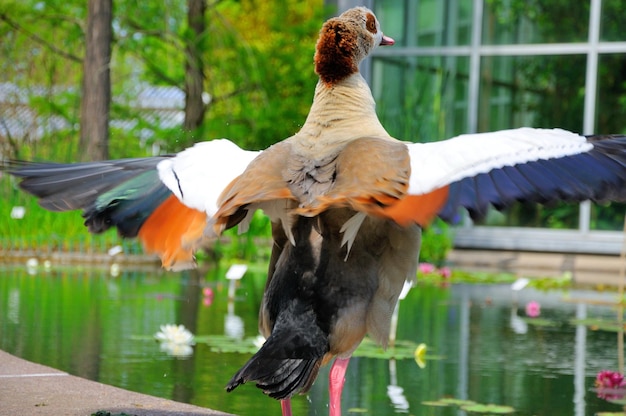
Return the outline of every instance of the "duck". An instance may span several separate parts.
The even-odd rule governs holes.
[[[438,142],[416,143],[391,137],[377,117],[375,101],[367,83],[359,71],[359,64],[378,47],[394,45],[394,40],[384,34],[374,13],[366,7],[356,7],[326,21],[320,31],[313,64],[319,78],[308,117],[298,132],[262,151],[244,150],[226,138],[202,142],[173,155],[67,164],[9,161],[3,168],[20,179],[20,188],[36,196],[43,207],[55,211],[82,209],[86,227],[95,234],[115,226],[121,236],[140,239],[148,252],[158,253],[165,268],[177,270],[195,266],[193,253],[234,226],[245,233],[255,211],[261,210],[271,219],[273,244],[259,317],[259,330],[267,341],[225,385],[229,393],[245,383],[254,383],[267,395],[280,401],[283,416],[292,415],[290,400],[295,394],[304,394],[311,388],[321,367],[329,364],[329,415],[340,416],[342,390],[351,355],[367,335],[385,348],[388,342],[391,318],[404,284],[415,281],[422,230],[437,217],[453,223],[464,208],[474,220],[485,216],[489,208],[503,209],[519,202],[592,201],[623,201],[626,197],[626,135],[586,136],[560,129],[523,128],[462,135]]]

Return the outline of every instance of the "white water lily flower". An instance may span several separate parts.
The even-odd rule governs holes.
[[[189,331],[182,325],[167,324],[160,326],[160,331],[155,334],[156,339],[162,342],[170,342],[178,344],[194,345],[194,338],[193,334]]]
[[[160,350],[171,356],[178,357],[187,357],[193,355],[193,349],[191,345],[185,344],[179,344],[171,342],[162,342],[160,345]]]

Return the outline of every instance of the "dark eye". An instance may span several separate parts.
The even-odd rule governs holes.
[[[368,31],[374,34],[378,33],[377,32],[376,23],[376,17],[371,14],[367,14],[366,27]]]

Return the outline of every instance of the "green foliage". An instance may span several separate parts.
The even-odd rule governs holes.
[[[247,232],[243,234],[239,234],[237,227],[232,228],[224,233],[222,238],[216,241],[211,250],[211,255],[216,259],[229,259],[234,261],[255,262],[267,262],[271,254],[271,224],[269,218],[257,210],[254,215],[253,219]],[[204,258],[201,253],[198,258]]]
[[[440,219],[436,219],[432,224],[423,230],[422,239],[422,243],[419,256],[420,262],[426,262],[441,266],[445,261],[446,257],[452,246],[452,237],[449,229],[449,225]]]
[[[210,54],[208,77],[212,99],[207,115],[206,134],[210,137],[230,137],[243,147],[254,149],[264,148],[295,133],[304,121],[313,97],[313,91],[317,78],[313,70],[313,60],[315,40],[324,17],[322,2],[304,2],[289,0],[277,7],[272,2],[250,1],[235,2],[227,1],[220,3],[216,11],[217,17],[210,21],[212,32],[220,35],[222,44],[213,41],[207,46]]]
[[[0,198],[3,202],[0,206],[0,248],[17,250],[54,251],[70,251],[88,253],[94,252],[103,253],[115,245],[122,244],[128,249],[135,253],[142,251],[137,243],[128,245],[117,235],[115,230],[109,230],[101,235],[90,234],[83,224],[84,221],[78,211],[64,212],[51,212],[40,207],[34,197],[28,195],[17,189],[15,180],[7,175],[0,178]],[[11,218],[11,212],[14,206],[21,206],[25,208],[25,216],[21,219]]]
[[[228,137],[249,148],[263,148],[294,133],[303,122],[311,102],[316,79],[312,65],[315,40],[325,12],[322,0],[303,2],[293,0],[285,1],[225,0],[210,5],[207,11],[207,33],[203,42],[206,71],[205,88],[210,97],[204,126],[191,138],[195,141],[216,137]],[[28,131],[21,137],[9,137],[6,144],[0,128],[0,156],[67,162],[77,161],[80,105],[80,93],[86,7],[85,2],[52,0],[44,3],[32,0],[21,2],[11,0],[0,5],[0,33],[3,37],[0,82],[9,82],[18,87],[14,103],[28,106],[41,120],[43,135],[36,131]],[[191,144],[178,125],[173,127],[159,119],[158,115],[136,108],[138,88],[148,85],[171,86],[184,89],[184,48],[188,33],[185,3],[168,0],[157,4],[127,0],[115,3],[114,24],[115,38],[112,53],[113,102],[111,109],[111,138],[109,142],[111,158],[148,156],[152,152],[151,145],[158,145],[163,153],[177,151]],[[27,214],[23,220],[0,221],[0,233],[29,246],[58,239],[113,244],[119,239],[113,230],[99,237],[88,234],[79,213],[50,213],[40,208],[32,197],[22,194],[7,177],[0,180],[1,215],[8,219],[12,206],[25,206]],[[251,231],[242,237],[230,230],[225,236],[232,244],[217,244],[217,256],[254,260],[269,257],[269,221],[257,215],[251,226]],[[54,129],[47,126],[60,123],[67,127]],[[13,116],[18,117],[19,106],[15,106]]]
[[[189,36],[186,3],[169,0],[157,4],[126,0],[114,4],[114,38],[111,67],[113,95],[111,119],[125,123],[112,123],[110,157],[145,156],[151,144],[158,144],[163,152],[178,151],[194,142],[219,137],[227,137],[250,149],[264,148],[295,133],[304,120],[311,102],[316,79],[312,66],[315,39],[326,12],[322,0],[302,2],[296,0],[263,2],[254,0],[209,2],[206,14],[207,31],[200,43],[205,67],[205,89],[209,97],[204,125],[190,136],[183,133],[178,125],[174,128],[150,111],[138,111],[136,96],[146,86],[170,86],[184,90],[185,46]],[[21,137],[9,137],[6,144],[0,139],[0,152],[13,157],[55,158],[62,161],[76,160],[78,136],[82,63],[86,6],[84,2],[53,0],[45,3],[32,0],[21,2],[11,0],[0,5],[0,33],[3,37],[0,81],[13,84],[21,90],[12,102],[30,107],[41,120],[43,129],[54,134],[38,139],[39,132],[27,132]],[[67,131],[46,128],[54,118],[54,125],[61,121],[70,127]],[[58,154],[48,148],[57,146],[64,141],[67,152]],[[17,118],[18,106],[8,110]]]

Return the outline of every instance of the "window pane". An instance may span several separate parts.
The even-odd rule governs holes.
[[[559,43],[564,42],[581,42],[587,40],[590,11],[590,1],[552,0],[531,0],[527,1],[511,0],[487,0],[484,7],[483,22],[483,44],[490,44]]]
[[[375,57],[373,64],[373,77],[374,93],[377,103],[377,111],[382,122],[391,135],[402,140],[418,142],[431,141],[452,137],[467,131],[467,109],[468,73],[469,59],[465,57],[421,57],[403,58]]]
[[[622,203],[612,203],[608,204],[602,204],[600,205],[592,204],[591,210],[590,227],[591,229],[600,230],[610,230],[619,231],[623,230],[626,211],[626,204]]]
[[[604,134],[626,134],[626,53],[624,54],[614,54],[600,55],[597,80],[598,84],[598,98],[596,108],[596,132]]]
[[[608,41],[626,41],[626,20],[625,16],[626,6],[626,0],[606,0],[602,2],[601,29],[601,40]]]
[[[477,223],[481,225],[548,228],[559,229],[577,229],[579,224],[579,204],[572,204],[560,203],[549,206],[527,203],[523,203],[514,205],[508,209],[499,212],[494,209],[490,210],[486,219]]]
[[[407,0],[403,1],[376,2],[375,12],[381,21],[385,23],[383,31],[393,37],[399,46],[449,46],[466,45],[470,44],[472,10],[472,0],[452,0],[448,1],[432,0]]]
[[[532,56],[512,57],[506,56],[484,57],[481,62],[481,78],[479,112],[479,131],[488,131],[526,126],[553,128],[559,127],[578,132],[582,131],[586,56]],[[487,217],[486,224],[493,225],[526,226],[560,228],[578,228],[579,204],[559,204],[550,208],[534,204],[521,204],[500,214],[494,211]]]
[[[599,59],[598,82],[598,97],[596,109],[596,132],[600,134],[626,134],[626,54],[613,54],[609,55],[601,55]],[[622,230],[626,208],[626,204],[611,203],[613,204],[592,205],[590,228],[594,229],[607,230]]]
[[[582,131],[584,100],[586,57],[578,55],[551,56],[502,56],[484,57],[481,61],[481,76],[478,131],[487,131],[526,126],[553,128],[558,127],[578,132]]]

